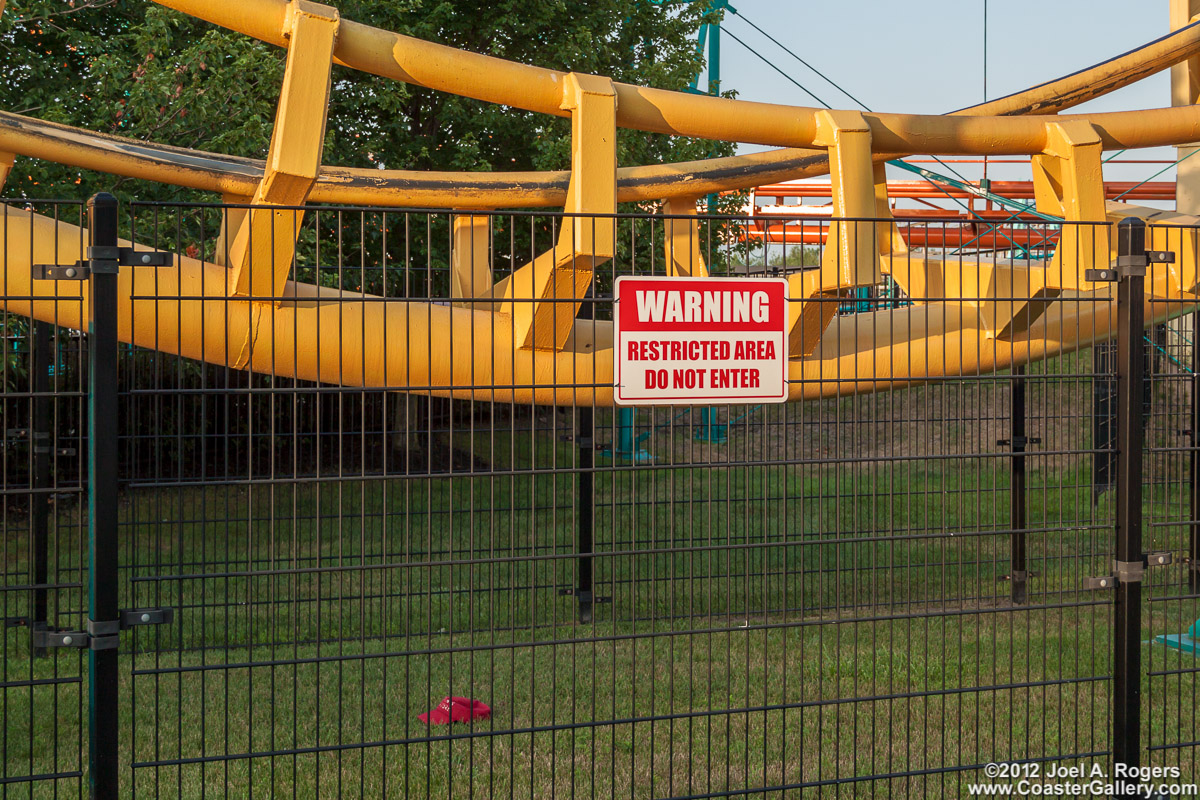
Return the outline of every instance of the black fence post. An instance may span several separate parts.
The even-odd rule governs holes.
[[[90,277],[88,332],[89,374],[88,411],[88,480],[89,604],[87,630],[89,637],[89,780],[92,799],[118,798],[118,636],[120,629],[117,564],[118,368],[117,304],[118,272],[118,202],[111,194],[99,193],[88,201],[90,241],[89,255]]]
[[[1200,511],[1200,343],[1197,339],[1197,334],[1200,330],[1200,311],[1192,314],[1191,356],[1191,409],[1189,467],[1190,505],[1189,514],[1191,518],[1188,567],[1189,593],[1195,594],[1200,590]]]
[[[1116,374],[1114,347],[1111,342],[1098,342],[1093,347],[1093,453],[1092,493],[1093,506],[1097,504],[1101,495],[1112,486],[1116,444],[1115,439],[1115,381],[1110,377]]]
[[[31,325],[31,387],[34,394],[30,424],[30,440],[32,444],[32,486],[30,516],[30,525],[32,537],[32,568],[33,600],[29,625],[33,631],[46,630],[48,623],[48,529],[50,501],[52,448],[55,442],[51,429],[50,371],[53,365],[52,355],[56,350],[51,346],[55,333],[55,325],[35,320]],[[46,648],[40,645],[37,636],[30,636],[34,654],[40,656],[46,655]]]
[[[578,449],[579,469],[577,476],[576,562],[577,568],[576,585],[574,592],[577,602],[580,623],[590,623],[593,618],[593,569],[594,497],[594,403],[581,407],[577,407],[577,427],[574,438]],[[581,304],[577,318],[591,320],[595,318],[593,302],[594,293],[590,291]]]
[[[591,623],[593,615],[593,577],[594,473],[594,410],[590,406],[579,409],[576,437],[579,450],[579,466],[577,493],[578,508],[577,517],[577,579],[575,593],[578,603],[580,623]]]
[[[1027,600],[1026,527],[1026,459],[1024,455],[1027,443],[1025,427],[1025,406],[1026,392],[1025,369],[1023,365],[1012,368],[1010,431],[1012,456],[1010,463],[1010,503],[1011,541],[1010,568],[1011,596],[1014,604],[1024,604]]]
[[[1118,226],[1117,372],[1116,575],[1114,658],[1114,716],[1113,758],[1115,763],[1137,768],[1140,762],[1140,712],[1141,584],[1143,572],[1141,486],[1144,431],[1142,422],[1145,355],[1143,344],[1144,326],[1145,222],[1139,219],[1125,219]]]

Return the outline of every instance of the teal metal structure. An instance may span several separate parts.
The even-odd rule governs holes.
[[[1155,642],[1172,649],[1195,656],[1200,655],[1198,651],[1200,647],[1200,618],[1188,628],[1187,633],[1160,635],[1155,638]]]
[[[726,10],[737,11],[729,5],[728,0],[712,0],[709,7],[709,14],[720,14],[716,23],[706,23],[701,29],[699,35],[699,47],[703,50],[707,39],[708,52],[706,61],[708,77],[708,95],[720,96],[720,83],[721,31],[720,20]],[[716,422],[717,417],[716,408],[705,407],[701,409],[700,425],[694,429],[693,440],[715,444],[725,444],[728,439],[728,428],[726,424]],[[710,193],[707,197],[707,209],[709,216],[718,214],[718,195]]]
[[[654,456],[648,451],[641,447],[642,442],[649,438],[652,431],[645,432],[639,436],[635,434],[635,408],[616,408],[616,433],[614,445],[610,450],[601,451],[602,455],[635,463],[650,463],[654,462]]]

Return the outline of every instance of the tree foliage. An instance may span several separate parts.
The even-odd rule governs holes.
[[[0,48],[6,68],[0,77],[0,109],[141,140],[257,158],[266,156],[285,60],[285,51],[142,0],[10,0],[0,18]],[[336,3],[343,18],[472,51],[540,66],[609,75],[614,79],[670,89],[684,89],[703,64],[694,41],[709,4],[704,0],[652,3],[645,0],[488,0],[344,0]],[[432,91],[335,66],[324,162],[346,166],[449,170],[562,170],[569,166],[569,122]],[[186,190],[92,173],[47,162],[21,158],[4,190],[7,196],[74,198],[105,189],[143,200],[216,199]],[[629,165],[731,154],[733,146],[622,130],[618,142],[620,164]]]
[[[143,0],[9,0],[0,17],[0,109],[130,139],[255,158],[266,157],[285,64],[286,51]],[[337,6],[343,18],[476,52],[540,66],[613,76],[618,81],[682,90],[704,66],[695,38],[710,2],[704,0],[324,0]],[[335,66],[323,161],[330,165],[422,170],[513,171],[567,169],[570,164],[570,121],[440,93]],[[298,280],[388,296],[447,297],[449,217],[364,212],[321,211],[304,217],[293,274]],[[5,197],[83,199],[98,191],[111,191],[124,201],[216,201],[215,195],[21,157],[3,190]],[[122,217],[122,231],[146,245],[211,259],[222,217],[220,208],[177,209],[137,207]],[[270,376],[245,374],[151,351],[126,352],[125,381],[152,374],[155,385],[210,389],[235,379],[249,385],[293,385]],[[205,406],[219,411],[198,422],[169,403],[156,410],[154,425],[162,432],[200,425],[223,436],[252,427],[256,415],[275,415],[280,430],[298,424],[276,408],[250,407],[252,394]],[[733,145],[621,130],[617,158],[623,166],[731,155]],[[517,217],[494,221],[497,270],[512,269],[553,241],[554,219]],[[292,413],[342,414],[341,394],[301,394]],[[626,265],[630,238],[645,250],[662,248],[647,219],[623,227],[641,232],[618,242]],[[158,452],[152,463],[205,464],[203,457],[183,451]],[[0,332],[19,340],[27,330],[22,317],[0,317]],[[14,391],[28,390],[26,375],[13,366],[5,371]],[[185,448],[204,437],[155,440]],[[358,424],[334,415],[327,428]],[[597,293],[611,290],[610,273],[597,283]],[[337,464],[338,453],[321,457]]]

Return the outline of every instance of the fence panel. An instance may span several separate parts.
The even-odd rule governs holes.
[[[0,796],[7,798],[85,796],[87,671],[81,650],[52,653],[34,645],[32,633],[49,629],[81,630],[86,612],[87,531],[84,486],[86,435],[86,340],[76,328],[32,321],[11,311],[0,311],[0,332],[3,343],[0,372],[3,382],[2,457],[0,495],[3,499],[0,545],[3,582],[0,586],[0,619],[4,624],[0,663]],[[82,204],[68,202],[0,203],[0,221],[8,247],[18,247],[14,240],[28,241],[29,218],[21,213],[30,209],[53,220],[54,229],[69,239],[85,217]],[[62,300],[52,306],[53,317],[76,318],[83,301]],[[9,303],[29,302],[30,298],[6,285],[2,290]],[[4,259],[21,255],[5,250]]]
[[[750,229],[739,219],[622,215],[612,218],[332,208],[280,209],[294,227],[295,257],[276,295],[227,298],[227,274],[243,268],[235,237],[245,206],[133,204],[124,210],[122,236],[196,261],[136,277],[118,327],[138,344],[121,347],[119,416],[121,607],[174,608],[173,623],[125,631],[120,655],[122,795],[510,797],[962,796],[990,762],[1109,762],[1113,748],[1114,594],[1085,590],[1085,578],[1112,573],[1116,522],[1116,294],[1071,288],[1078,266],[1062,255],[1099,249],[1102,227],[1021,221],[976,229],[954,223],[784,219]],[[697,274],[788,276],[797,325],[790,404],[616,408],[607,403],[614,279],[623,275]],[[1191,406],[1191,373],[1184,370],[1185,302],[1147,306],[1146,548],[1188,552],[1196,529],[1189,445],[1170,432]],[[60,774],[72,794],[81,783],[83,679],[75,652],[30,659],[27,636],[8,628],[4,677],[6,792],[37,774]],[[1148,645],[1143,733],[1153,763],[1193,758],[1193,669],[1165,646]],[[10,446],[5,459],[5,616],[21,616],[36,598],[29,503],[35,460]],[[60,617],[83,609],[84,513],[63,499],[80,479],[56,461],[52,586]],[[1142,625],[1155,634],[1184,629],[1193,589],[1179,563],[1150,573]],[[83,382],[76,354],[48,392],[6,382],[6,420],[30,418],[42,397],[82,431]],[[588,300],[577,302],[552,280],[534,304],[527,265],[543,255],[569,281],[592,270]],[[470,697],[491,707],[488,717],[443,727],[420,719],[446,697]],[[76,715],[48,717],[67,744],[46,762],[47,718],[29,711],[38,690]],[[586,240],[612,223],[612,258],[563,254],[564,232]],[[847,251],[869,240],[894,245],[879,260]],[[280,264],[250,263],[250,287]],[[80,338],[60,328],[56,338],[79,351]]]
[[[1200,565],[1199,476],[1197,469],[1197,415],[1200,411],[1195,381],[1200,359],[1195,340],[1196,316],[1188,297],[1163,297],[1150,304],[1169,312],[1170,322],[1146,326],[1144,342],[1148,378],[1144,402],[1146,437],[1144,500],[1146,551],[1169,553],[1174,561],[1169,568],[1148,570],[1143,609],[1145,639],[1150,643],[1144,650],[1143,740],[1152,766],[1178,769],[1185,778],[1197,775],[1197,745],[1200,741],[1200,720],[1197,716],[1197,650],[1192,646],[1193,626],[1200,611],[1197,576]],[[1166,231],[1165,246],[1186,254],[1197,232],[1195,228],[1173,227]]]

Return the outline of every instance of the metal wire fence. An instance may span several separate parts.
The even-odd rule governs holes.
[[[985,233],[940,220],[899,224],[898,234],[926,246],[885,256],[879,282],[791,296],[826,321],[803,360],[833,367],[791,376],[807,399],[776,406],[614,408],[597,401],[615,277],[704,268],[714,276],[820,274],[830,219],[785,220],[798,239],[753,232],[743,219],[615,216],[615,256],[595,263],[589,299],[543,298],[574,322],[569,347],[577,366],[523,371],[492,316],[529,301],[455,282],[491,272],[497,284],[556,245],[569,217],[310,207],[295,223],[294,285],[275,298],[213,299],[213,287],[151,270],[132,278],[122,320],[118,381],[119,478],[118,585],[122,607],[173,610],[171,622],[122,633],[117,746],[121,796],[569,797],[962,796],[987,762],[1109,761],[1112,753],[1114,594],[1083,589],[1087,577],[1112,574],[1116,520],[1116,292],[1039,288],[1012,276],[1077,272],[1052,256],[1059,241],[1094,242],[1102,228],[1023,221]],[[30,323],[20,294],[6,290],[4,524],[1,797],[85,795],[89,705],[85,651],[32,648],[29,628],[79,630],[87,613],[87,343],[78,300],[57,300],[56,319]],[[1194,302],[1178,296],[1147,305],[1144,514],[1148,549],[1175,553],[1176,564],[1146,573],[1145,639],[1186,631],[1196,615],[1196,533]],[[1146,643],[1142,723],[1145,763],[1179,765],[1196,775],[1195,659],[1177,648]],[[123,237],[224,269],[243,206],[130,204],[120,218]],[[418,719],[446,697],[471,697],[490,706],[489,717],[441,727]],[[29,212],[56,215],[62,239],[84,222],[78,205],[10,205],[3,226],[31,226]],[[434,326],[479,314],[469,334]],[[1035,354],[1028,366],[1011,366],[1011,353]],[[425,365],[446,357],[448,379]],[[882,230],[883,220],[841,223]],[[678,225],[695,226],[681,249]]]

